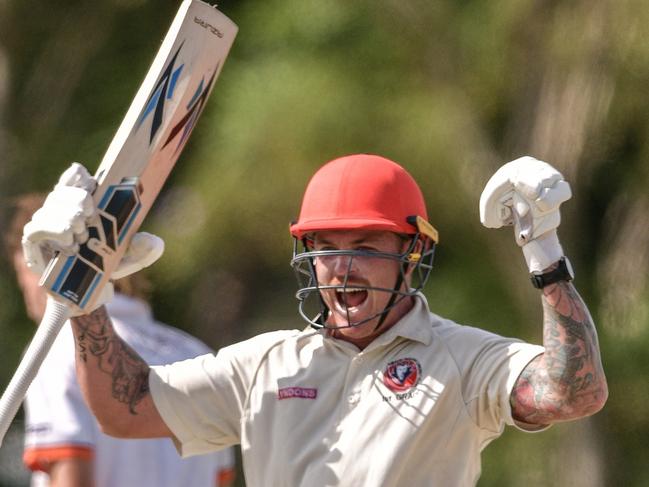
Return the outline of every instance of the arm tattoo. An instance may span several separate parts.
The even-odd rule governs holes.
[[[131,414],[137,414],[134,407],[149,393],[148,382],[149,367],[132,348],[127,345],[115,332],[105,308],[103,306],[90,314],[72,319],[77,327],[75,339],[78,345],[79,357],[89,367],[89,356],[95,357],[97,369],[112,376],[112,396],[120,402],[128,405]]]
[[[559,420],[585,416],[592,414],[600,408],[607,394],[604,376],[601,364],[596,331],[588,310],[572,284],[568,282],[560,282],[543,288],[544,330],[545,353],[535,358],[522,372],[512,392],[511,399],[514,415],[517,420],[532,424],[548,424]]]

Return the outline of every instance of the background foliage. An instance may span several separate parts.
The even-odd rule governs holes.
[[[219,347],[267,329],[303,327],[296,314],[287,224],[298,212],[301,195],[308,178],[324,161],[353,152],[379,153],[402,163],[419,181],[427,199],[431,219],[442,235],[435,271],[426,291],[433,309],[456,320],[539,343],[541,339],[541,309],[538,294],[528,285],[524,262],[508,231],[488,231],[479,224],[477,203],[482,186],[499,165],[528,153],[556,165],[572,183],[574,198],[564,206],[560,235],[577,271],[577,285],[597,321],[611,396],[605,409],[592,419],[556,426],[541,435],[526,435],[510,429],[485,451],[481,486],[569,486],[648,485],[649,363],[645,350],[649,339],[649,229],[647,87],[649,71],[649,7],[641,1],[425,0],[268,0],[264,2],[222,0],[220,7],[241,29],[203,119],[145,227],[166,239],[166,256],[151,269],[156,315]],[[168,0],[49,1],[6,0],[0,2],[0,197],[4,225],[11,214],[11,197],[27,191],[47,191],[72,159],[96,167],[147,68],[178,5]],[[26,317],[8,260],[0,270],[0,384],[4,390],[34,329]],[[0,484],[19,485],[21,480],[6,455],[0,455]]]

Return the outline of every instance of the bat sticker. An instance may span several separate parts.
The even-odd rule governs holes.
[[[215,79],[215,75],[218,70],[219,66],[217,63],[211,78],[205,87],[203,78],[187,107],[188,112],[171,131],[169,136],[162,147],[165,148],[176,136],[180,130],[184,129],[181,137],[175,150],[176,153],[183,147],[204,107],[208,95],[211,87]]]
[[[160,79],[157,83],[146,104],[143,112],[138,121],[137,126],[139,128],[150,113],[154,111],[153,119],[149,141],[151,143],[160,127],[164,117],[164,105],[166,100],[170,100],[173,96],[177,81],[184,68],[184,63],[174,70],[174,66],[178,56],[184,44],[184,40],[165,68]]]

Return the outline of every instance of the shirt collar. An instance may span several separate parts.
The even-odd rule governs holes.
[[[429,309],[427,301],[425,297],[421,292],[417,292],[414,296],[414,304],[410,311],[398,321],[398,322],[369,344],[366,350],[370,350],[388,344],[399,337],[419,342],[424,345],[428,345],[432,342],[433,336],[432,328],[429,326],[425,326],[428,322]]]

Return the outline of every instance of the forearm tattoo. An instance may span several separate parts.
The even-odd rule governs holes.
[[[532,424],[546,424],[564,419],[590,415],[598,410],[607,393],[600,357],[596,331],[588,310],[573,285],[568,282],[560,282],[546,287],[543,291],[544,325],[544,339],[545,353],[534,360],[524,369],[515,386],[511,396],[515,419]]]
[[[130,413],[137,414],[134,407],[149,393],[148,382],[149,367],[132,348],[127,345],[114,331],[112,324],[104,306],[90,314],[72,319],[76,325],[75,336],[79,352],[79,357],[89,368],[91,364],[90,356],[96,358],[96,366],[101,372],[112,375],[112,397],[128,406]]]

